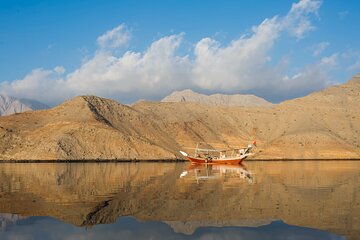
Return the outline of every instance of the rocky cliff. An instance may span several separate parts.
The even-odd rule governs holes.
[[[134,159],[148,160],[153,159],[173,159],[180,158],[178,151],[184,147],[193,147],[198,142],[206,142],[215,147],[222,148],[226,147],[245,146],[252,140],[256,138],[258,145],[253,158],[262,159],[321,159],[360,158],[360,74],[345,84],[331,87],[320,92],[314,93],[302,98],[292,100],[270,107],[240,107],[210,106],[186,102],[140,102],[130,107],[114,101],[93,96],[81,96],[68,101],[52,109],[41,111],[24,113],[0,118],[0,159],[44,160],[67,159],[117,159],[121,160]]]
[[[213,106],[262,106],[266,107],[267,106],[271,106],[272,104],[264,99],[253,95],[246,95],[240,94],[230,95],[220,94],[206,95],[195,92],[189,89],[181,91],[176,91],[162,99],[161,102],[191,102],[203,104]]]
[[[19,99],[17,98],[4,95],[0,95],[0,116],[10,115],[15,113],[19,113],[27,111],[37,110],[44,109],[48,108],[48,106],[37,101],[28,99]]]

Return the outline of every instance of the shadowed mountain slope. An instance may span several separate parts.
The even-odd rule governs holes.
[[[35,112],[29,112],[0,118],[0,159],[136,159],[174,159],[180,157],[178,151],[182,147],[193,147],[198,142],[206,142],[216,148],[245,146],[255,137],[258,144],[254,158],[261,159],[321,159],[360,158],[360,75],[345,84],[332,87],[305,97],[287,101],[272,107],[217,107],[185,102],[172,103],[168,102],[139,102],[130,107],[114,101],[93,96],[81,96],[68,101],[52,109]]]

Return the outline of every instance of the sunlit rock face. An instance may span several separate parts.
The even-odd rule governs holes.
[[[173,227],[176,232],[191,234],[198,228],[204,226],[257,226],[266,225],[275,220],[281,220],[288,224],[325,230],[354,239],[360,234],[359,221],[360,209],[358,192],[360,179],[360,163],[355,161],[347,161],[339,162],[332,161],[328,162],[258,162],[248,163],[247,166],[230,167],[193,168],[181,163],[172,163],[71,164],[0,164],[0,213],[18,213],[24,216],[50,216],[78,226],[88,226],[115,222],[120,216],[131,216],[143,221],[163,221]]]
[[[139,102],[130,107],[111,100],[92,96],[77,97],[49,110],[23,113],[0,118],[0,160],[144,160],[163,159],[172,160],[182,158],[178,150],[196,146],[197,142],[205,142],[211,148],[245,147],[255,138],[258,146],[254,151],[253,159],[360,159],[360,78],[356,77],[342,85],[332,87],[305,97],[288,101],[270,107],[232,107],[208,106],[185,102],[170,103],[166,102]]]
[[[212,106],[240,106],[245,107],[258,106],[269,107],[273,104],[269,102],[262,98],[258,97],[254,95],[244,95],[240,94],[230,95],[221,94],[205,95],[197,93],[189,89],[181,91],[176,91],[161,100],[163,102],[190,102],[202,104]]]

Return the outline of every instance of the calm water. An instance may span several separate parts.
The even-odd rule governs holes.
[[[112,164],[108,163],[38,164],[0,164],[0,239],[250,239],[254,240],[273,239],[360,239],[360,161],[324,162],[310,162],[249,162],[242,166],[230,166],[194,167],[186,163],[124,163]]]

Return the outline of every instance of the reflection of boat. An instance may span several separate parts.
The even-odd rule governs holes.
[[[248,145],[246,148],[230,149],[220,150],[204,148],[199,148],[199,143],[195,149],[194,156],[191,156],[187,153],[183,151],[178,151],[191,162],[197,164],[234,164],[239,164],[247,157],[252,154],[250,152],[253,147],[256,146],[256,141],[253,141],[253,143]]]
[[[253,183],[253,177],[251,173],[247,170],[245,166],[241,165],[217,164],[209,164],[211,165],[205,164],[207,165],[191,165],[187,168],[180,174],[180,178],[183,178],[192,174],[198,183],[199,180],[207,180],[225,177],[228,178],[236,178],[245,179],[249,183]]]

